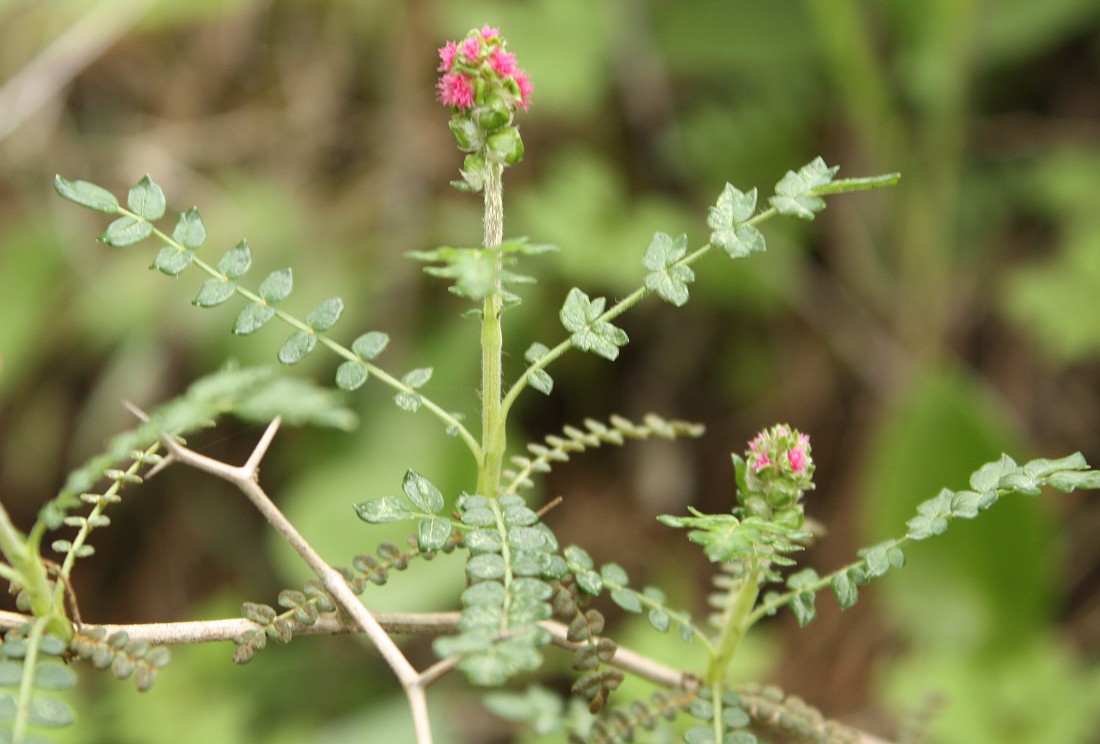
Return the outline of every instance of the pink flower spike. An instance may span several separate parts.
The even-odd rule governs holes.
[[[494,47],[489,55],[489,62],[492,69],[499,75],[503,77],[509,77],[515,74],[517,70],[515,58],[515,54],[503,52],[500,48]]]
[[[468,37],[462,41],[461,52],[468,62],[472,63],[476,62],[481,50],[481,43],[477,37]]]
[[[474,90],[466,76],[459,73],[446,73],[440,80],[437,85],[439,100],[445,105],[465,110],[473,107],[474,99]]]
[[[448,41],[445,45],[438,50],[441,63],[437,69],[439,72],[449,72],[452,68],[454,59],[457,52],[457,43],[453,41]]]
[[[493,39],[500,39],[500,33],[499,28],[491,27],[485,23],[480,31],[481,36],[485,41],[489,41]]]
[[[513,76],[513,78],[516,82],[520,92],[520,100],[518,104],[524,111],[528,110],[530,103],[530,99],[533,87],[528,77],[523,69],[517,68]]]

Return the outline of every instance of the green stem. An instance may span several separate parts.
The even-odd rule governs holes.
[[[22,676],[19,691],[19,698],[16,708],[12,731],[12,744],[24,744],[26,740],[32,701],[32,693],[39,649],[49,623],[49,618],[41,617],[36,620],[27,639],[26,652],[23,662]]]
[[[481,336],[482,358],[482,441],[477,493],[493,499],[498,495],[506,440],[505,424],[507,412],[502,406],[502,356],[503,340],[500,316],[503,304],[498,279],[494,290],[483,301]],[[487,166],[484,188],[484,244],[486,248],[498,246],[502,243],[503,226],[502,165],[492,163]]]
[[[743,582],[730,589],[735,595],[717,642],[717,651],[712,656],[707,672],[706,679],[709,684],[716,685],[724,681],[728,666],[735,656],[748,629],[751,625],[752,610],[760,591],[763,568],[754,560],[747,565]]]

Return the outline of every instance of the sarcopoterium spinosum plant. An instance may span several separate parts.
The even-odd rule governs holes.
[[[373,555],[352,556],[348,568],[330,567],[271,501],[257,477],[258,468],[281,423],[350,427],[355,422],[335,391],[267,369],[226,367],[194,383],[184,394],[148,413],[133,409],[139,422],[72,474],[24,535],[0,508],[0,572],[18,594],[18,613],[3,616],[9,631],[0,650],[0,729],[15,743],[73,721],[60,691],[75,684],[79,659],[147,688],[170,658],[165,645],[216,640],[236,642],[235,661],[245,664],[271,640],[285,643],[301,633],[359,632],[377,649],[407,694],[416,742],[431,743],[427,688],[438,677],[456,670],[477,686],[499,688],[521,677],[527,691],[493,693],[486,702],[495,713],[580,742],[636,741],[657,728],[693,744],[760,741],[759,735],[819,743],[882,741],[836,722],[794,697],[732,677],[729,670],[746,634],[763,619],[789,607],[802,626],[814,619],[816,595],[828,588],[843,609],[855,604],[860,587],[904,563],[904,546],[943,533],[954,519],[973,519],[1004,496],[1100,487],[1100,477],[1079,454],[1019,465],[1007,455],[979,467],[964,490],[945,489],[921,505],[898,538],[863,550],[852,561],[823,576],[795,561],[812,536],[805,525],[804,496],[814,487],[811,438],[787,424],[768,427],[732,458],[734,479],[730,509],[719,514],[653,515],[670,528],[682,529],[715,565],[714,614],[703,621],[669,603],[660,587],[636,587],[619,564],[597,565],[581,546],[562,546],[532,496],[536,478],[582,451],[634,439],[700,436],[701,426],[651,415],[639,423],[616,416],[588,420],[521,448],[507,442],[509,413],[527,389],[553,396],[552,365],[574,349],[615,361],[629,340],[615,319],[649,297],[682,307],[698,270],[711,252],[742,260],[766,249],[759,225],[780,215],[812,221],[827,195],[894,184],[898,175],[838,180],[821,158],[783,176],[767,200],[727,184],[707,214],[708,241],[691,249],[686,235],[656,234],[640,256],[639,288],[614,303],[572,288],[559,310],[563,334],[522,352],[528,367],[514,380],[503,379],[504,316],[528,278],[515,269],[521,258],[551,251],[551,247],[503,235],[503,173],[521,160],[524,148],[515,117],[532,102],[532,84],[496,28],[485,26],[441,48],[437,97],[451,112],[449,127],[465,157],[456,189],[484,195],[484,233],[479,246],[439,248],[411,254],[472,304],[469,315],[480,327],[480,432],[425,391],[433,370],[387,371],[379,360],[389,341],[384,331],[367,331],[349,342],[334,330],[344,308],[341,298],[320,299],[303,318],[284,308],[294,284],[290,267],[251,282],[252,249],[244,240],[214,260],[201,256],[208,232],[196,208],[182,212],[169,232],[158,226],[166,213],[166,195],[148,175],[130,189],[124,207],[110,191],[83,180],[55,179],[61,197],[113,217],[99,241],[121,249],[154,239],[152,266],[168,276],[201,275],[191,302],[204,309],[236,304],[233,333],[249,335],[275,321],[290,331],[276,356],[290,366],[322,347],[339,358],[335,387],[352,392],[372,379],[389,389],[400,409],[431,414],[470,451],[469,485],[465,493],[447,494],[410,467],[397,494],[348,505],[367,523],[408,522],[408,545],[381,544]],[[92,532],[107,527],[123,491],[171,464],[189,465],[236,485],[316,574],[303,588],[284,590],[274,605],[246,602],[236,620],[145,626],[99,626],[83,622],[70,578],[78,562],[93,555]],[[415,560],[436,557],[465,562],[459,612],[392,616],[372,613],[369,586],[384,583]],[[675,632],[684,643],[700,646],[707,661],[697,668],[673,669],[617,644],[591,601],[604,593],[622,612],[643,614],[657,633]],[[190,449],[183,437],[228,414],[269,425],[245,465],[230,465]],[[530,682],[548,653],[569,653],[577,676],[571,692],[585,703],[585,712]],[[395,633],[431,633],[438,662],[416,669],[393,639]],[[614,694],[626,674],[639,675],[664,689],[644,700],[617,700]]]

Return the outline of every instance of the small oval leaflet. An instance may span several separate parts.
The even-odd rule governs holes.
[[[282,300],[291,293],[293,286],[293,277],[291,268],[286,268],[272,273],[266,277],[259,287],[259,295],[266,301],[270,303],[276,303]]]
[[[230,279],[239,279],[250,269],[252,260],[250,247],[246,241],[242,240],[222,257],[217,265],[217,270]]]
[[[194,257],[192,250],[180,250],[173,246],[164,246],[158,253],[154,260],[152,267],[169,276],[177,276],[190,265]]]
[[[233,333],[240,335],[248,335],[262,328],[274,315],[274,308],[260,303],[251,303],[240,312],[234,324]]]
[[[354,508],[360,518],[370,523],[381,523],[407,520],[414,516],[408,503],[402,498],[395,496],[387,496],[382,498],[356,504]]]
[[[365,361],[369,361],[375,358],[385,349],[389,342],[389,336],[382,332],[373,331],[362,335],[353,342],[352,347],[352,351],[358,356]]]
[[[333,297],[323,301],[310,311],[306,318],[306,324],[316,331],[326,331],[336,323],[344,310],[344,304],[341,298]]]
[[[154,182],[147,173],[128,193],[127,203],[131,211],[150,221],[158,220],[164,215],[166,208],[166,200],[162,188]]]
[[[444,500],[440,491],[428,480],[410,468],[404,477],[402,487],[406,495],[415,507],[424,512],[435,514],[439,513],[444,508]]]
[[[201,307],[214,307],[228,300],[236,292],[236,283],[213,278],[208,278],[193,301],[194,305]]]
[[[336,373],[336,385],[343,390],[352,391],[363,385],[368,379],[368,370],[365,364],[357,361],[346,361],[339,366]]]
[[[299,362],[311,353],[315,349],[317,342],[317,337],[312,333],[297,331],[290,336],[278,352],[278,360],[285,365],[292,365]]]
[[[59,175],[55,175],[55,190],[64,198],[81,206],[97,211],[109,214],[118,213],[119,204],[117,198],[109,191],[97,185],[82,180],[70,181]]]
[[[124,247],[138,243],[151,235],[154,227],[148,222],[128,216],[124,216],[113,221],[98,239],[103,242],[113,247]]]
[[[173,239],[187,249],[194,250],[200,247],[204,242],[207,236],[207,230],[196,208],[192,207],[186,212],[182,213],[179,217],[173,232]]]

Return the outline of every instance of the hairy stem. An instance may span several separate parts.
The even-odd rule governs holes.
[[[744,579],[738,584],[731,588],[732,598],[716,646],[716,652],[712,654],[706,676],[707,682],[712,685],[723,683],[728,667],[738,651],[746,632],[751,625],[749,621],[761,587],[761,576],[763,569],[755,560],[746,565]]]
[[[478,478],[478,494],[494,499],[499,493],[503,457],[506,445],[506,412],[502,407],[502,356],[503,340],[500,316],[502,308],[501,286],[498,278],[492,291],[483,301],[481,336],[482,358],[482,430],[481,457]],[[486,168],[487,174],[484,186],[484,244],[486,248],[499,246],[502,240],[503,226],[502,165],[490,163]]]

